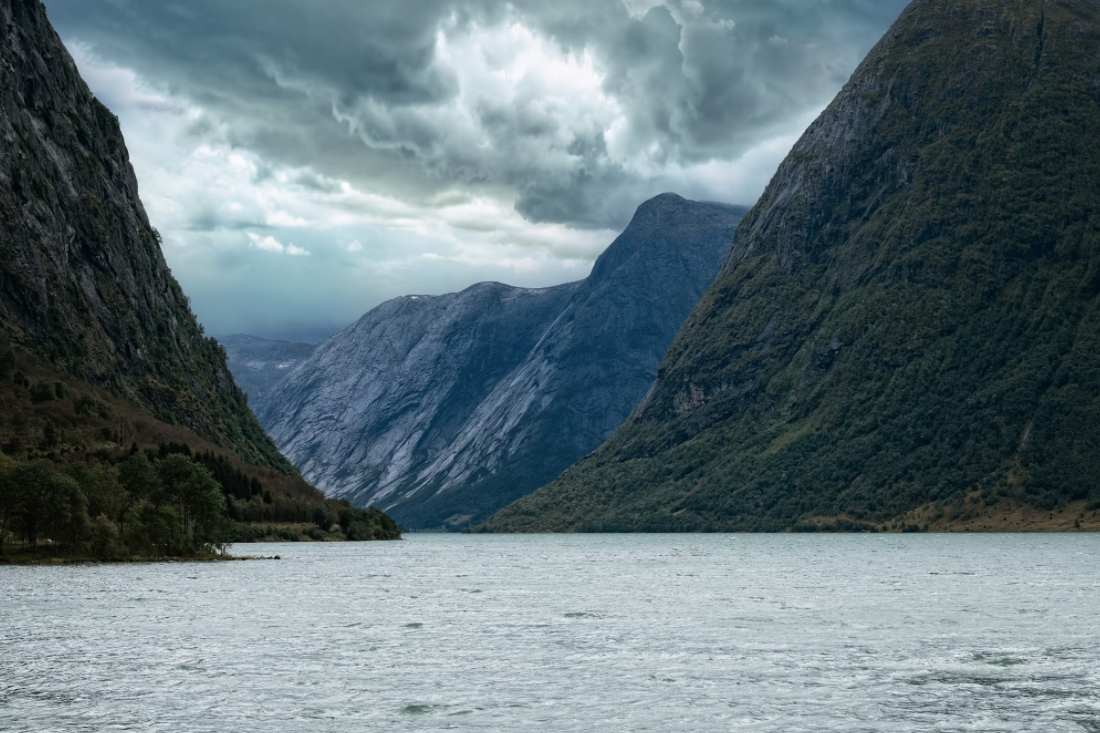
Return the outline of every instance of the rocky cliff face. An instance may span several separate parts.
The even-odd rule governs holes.
[[[684,317],[713,278],[744,210],[716,204],[693,203],[668,193],[642,205],[628,229],[603,253],[586,281],[540,290],[525,290],[488,282],[450,296],[401,298],[381,305],[351,328],[326,343],[274,388],[259,410],[260,419],[306,477],[332,495],[348,496],[360,504],[378,504],[411,527],[464,526],[543,484],[603,441],[622,421],[651,384],[660,359]]]
[[[182,425],[255,463],[294,472],[255,421],[226,367],[224,353],[215,341],[205,338],[162,255],[158,236],[145,214],[117,119],[92,96],[37,0],[0,0],[0,235],[0,328],[17,346],[79,377],[124,396],[166,422]]]
[[[915,0],[856,72],[847,86],[798,143],[755,208],[744,219],[717,281],[691,314],[662,364],[657,382],[624,427],[602,448],[551,485],[495,516],[488,528],[504,531],[587,530],[761,530],[896,526],[911,516],[974,516],[997,504],[1051,509],[1075,502],[1100,504],[1100,303],[1100,1],[1094,0]]]
[[[217,338],[227,354],[227,364],[236,382],[249,399],[249,403],[256,411],[270,393],[270,389],[316,349],[316,345],[267,339],[241,334],[236,334]]]

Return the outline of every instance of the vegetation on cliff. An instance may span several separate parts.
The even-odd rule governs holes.
[[[329,500],[301,479],[247,463],[184,428],[160,422],[135,405],[62,372],[29,355],[17,352],[0,339],[0,558],[7,554],[123,559],[133,557],[194,557],[218,551],[231,542],[266,541],[399,539],[401,533],[394,520],[376,509],[353,509],[348,502]]]
[[[483,529],[505,531],[866,529],[891,526],[918,509],[930,522],[975,515],[999,503],[1053,512],[1070,503],[1090,511],[1100,506],[1100,218],[1100,6],[1096,0],[916,0],[865,61],[839,96],[804,135],[742,225],[719,278],[688,319],[665,359],[656,384],[628,422],[600,449],[549,486],[497,514]]]
[[[162,421],[187,428],[253,463],[296,476],[295,470],[263,432],[227,369],[224,350],[212,339],[206,338],[162,255],[160,237],[147,218],[117,118],[92,96],[37,0],[0,0],[0,140],[0,288],[0,332],[26,352],[38,356],[64,371],[128,399]]]

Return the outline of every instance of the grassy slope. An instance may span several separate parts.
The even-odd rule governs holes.
[[[973,512],[1009,514],[1020,504],[1036,515],[1100,500],[1100,145],[1100,6],[1093,0],[1018,2],[918,0],[856,74],[852,83],[816,125],[818,141],[849,116],[880,109],[858,140],[841,142],[842,156],[824,161],[813,146],[799,144],[738,233],[743,248],[698,306],[668,354],[655,391],[608,443],[553,484],[504,510],[486,524],[489,531],[774,530],[846,520],[885,528],[922,506],[944,526],[977,528]],[[788,180],[804,184],[791,195]]]

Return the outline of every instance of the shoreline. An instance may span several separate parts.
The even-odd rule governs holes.
[[[101,559],[81,556],[71,557],[38,557],[8,556],[0,556],[0,567],[56,565],[118,565],[141,564],[236,562],[270,560],[282,560],[281,556],[245,556],[223,555],[207,555],[192,557],[166,557],[154,558],[136,557],[117,559]]]

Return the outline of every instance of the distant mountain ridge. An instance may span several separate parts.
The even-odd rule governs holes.
[[[658,363],[685,315],[713,279],[744,209],[718,204],[700,204],[669,193],[642,204],[627,230],[601,255],[587,280],[535,291],[486,282],[449,296],[399,298],[380,305],[353,326],[322,345],[272,390],[257,407],[261,422],[304,475],[332,496],[345,496],[362,505],[377,504],[411,527],[460,526],[473,522],[544,483],[595,447],[624,419],[652,382]]]
[[[794,147],[759,202],[744,219],[719,277],[691,314],[662,363],[657,381],[625,425],[602,447],[548,486],[505,509],[483,526],[486,531],[756,531],[917,528],[984,518],[986,529],[1012,529],[1008,514],[1025,510],[1084,512],[1100,508],[1100,208],[1100,2],[1095,0],[915,0],[866,59],[843,90]]]
[[[159,236],[146,216],[117,118],[91,94],[37,0],[0,0],[0,218],[0,332],[20,349],[82,379],[128,399],[160,420],[186,428],[255,464],[294,475],[294,470],[262,431],[226,367],[224,352],[213,339],[206,338],[162,255]]]
[[[262,403],[270,388],[285,377],[292,369],[316,349],[316,345],[277,340],[270,340],[244,334],[235,334],[216,338],[227,353],[227,364],[236,382],[249,398],[249,403],[253,408]]]

